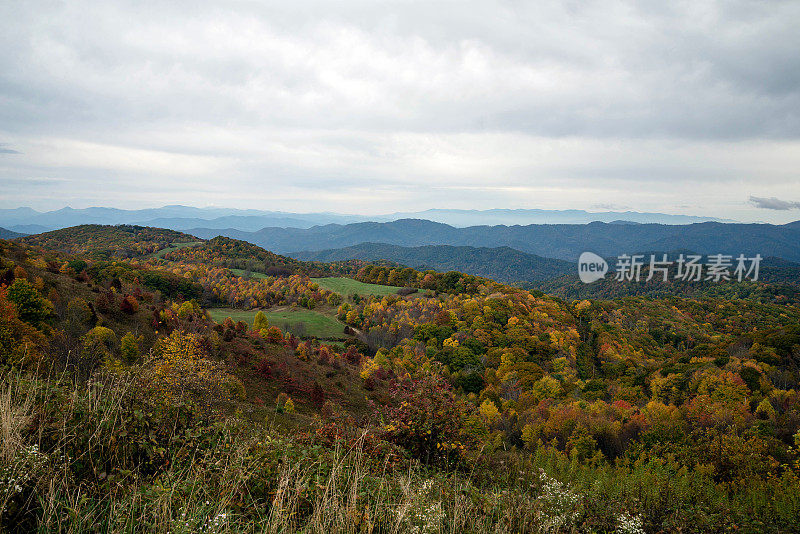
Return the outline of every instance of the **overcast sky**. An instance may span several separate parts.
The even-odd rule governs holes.
[[[800,217],[800,2],[607,2],[388,2],[376,1],[266,2],[26,1],[0,3],[0,207],[31,206],[38,209],[100,205],[131,208],[174,204],[370,214],[433,208],[531,208],[626,209],[715,216],[746,221],[786,222]]]

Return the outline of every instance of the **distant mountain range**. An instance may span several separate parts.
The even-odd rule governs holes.
[[[792,261],[800,261],[800,222],[783,225],[755,224],[733,224],[709,222],[684,225],[594,223],[575,225],[481,226],[460,228],[425,220],[406,219],[385,223],[366,222],[345,225],[333,224],[304,229],[290,228],[266,228],[253,233],[232,229],[221,230],[204,228],[190,229],[186,232],[205,239],[221,235],[251,242],[279,254],[324,250],[354,246],[363,243],[383,243],[408,247],[439,245],[482,247],[508,247],[537,256],[573,261],[584,251],[591,251],[605,257],[656,250],[690,250],[703,254],[742,254],[780,257]]]
[[[21,208],[0,210],[0,225],[9,229],[29,233],[35,233],[85,224],[131,224],[180,230],[190,227],[203,226],[209,228],[237,228],[253,231],[269,226],[294,227],[305,228],[320,224],[339,223],[343,224],[366,220],[366,217],[322,213],[298,214],[258,210],[246,210],[222,208],[199,208],[176,205],[150,209],[133,210],[99,207],[80,209],[67,208],[46,212],[41,212],[28,208]]]
[[[632,211],[614,211],[590,212],[583,210],[510,209],[467,210],[447,209],[432,209],[419,212],[398,213],[371,219],[380,222],[387,222],[404,218],[424,219],[457,227],[465,227],[483,225],[519,225],[542,224],[584,224],[596,221],[612,223],[628,223],[688,224],[702,222],[735,222],[730,220],[707,217],[653,213],[644,213]]]
[[[406,247],[381,243],[363,243],[354,246],[320,251],[294,253],[290,255],[298,260],[329,262],[356,259],[367,261],[386,260],[399,263],[419,270],[456,271],[488,278],[507,283],[526,281],[530,282],[549,280],[575,271],[575,264],[566,261],[542,257],[522,252],[508,247],[481,247],[438,245],[415,247]]]
[[[429,210],[418,214],[426,218],[410,218],[387,221],[350,221],[362,217],[325,213],[308,214],[178,206],[167,206],[155,209],[123,210],[111,208],[64,209],[42,213],[28,208],[0,210],[0,237],[15,238],[22,234],[37,234],[47,229],[84,224],[137,224],[180,231],[206,239],[222,236],[243,240],[273,252],[305,260],[329,261],[355,259],[370,261],[387,260],[418,268],[431,268],[439,271],[456,270],[508,282],[540,282],[571,273],[571,267],[582,252],[591,251],[606,257],[654,251],[687,250],[702,254],[760,255],[800,262],[800,221],[782,225],[709,222],[693,222],[689,224],[661,224],[646,221],[659,218],[677,222],[691,222],[688,217],[628,212],[589,213],[577,210]],[[485,224],[462,227],[457,225],[474,220],[514,222],[538,218],[555,221],[605,217],[609,222],[598,221],[576,224]],[[455,224],[436,222],[429,218],[447,219]]]
[[[81,209],[65,208],[47,212],[40,212],[27,207],[0,210],[0,226],[23,233],[37,233],[84,224],[131,224],[165,228],[182,231],[193,228],[232,229],[252,232],[267,227],[296,228],[308,228],[318,225],[364,222],[389,222],[406,218],[423,219],[459,227],[483,225],[576,224],[584,224],[594,221],[628,223],[686,224],[719,220],[711,217],[704,217],[625,211],[588,212],[580,210],[502,209],[478,210],[435,209],[418,212],[396,213],[371,216],[328,213],[293,213],[276,211],[231,209],[225,208],[200,208],[175,205],[149,209],[133,210],[99,207]]]

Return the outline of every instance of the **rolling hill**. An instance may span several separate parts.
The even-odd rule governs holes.
[[[196,237],[177,231],[129,225],[81,225],[21,238],[24,243],[71,254],[86,254],[96,258],[109,259],[122,259],[149,255],[168,248],[175,243],[182,243],[199,241]]]
[[[72,258],[28,247],[22,240],[0,242],[0,348],[0,364],[8,368],[4,411],[17,448],[10,464],[20,482],[12,514],[0,515],[0,531],[45,531],[67,518],[89,517],[89,530],[119,531],[119,521],[169,507],[162,524],[173,530],[201,532],[219,516],[243,533],[264,522],[263,510],[282,508],[281,491],[303,495],[290,520],[310,525],[330,505],[332,488],[345,488],[334,500],[354,503],[345,517],[357,516],[348,532],[363,531],[361,510],[389,510],[375,531],[412,532],[391,526],[410,484],[420,484],[413,499],[439,498],[440,486],[453,494],[453,503],[435,508],[470,521],[496,521],[485,532],[509,530],[497,502],[518,514],[511,524],[516,532],[530,529],[543,502],[552,507],[554,492],[585,505],[580,520],[602,532],[616,532],[618,510],[637,510],[652,532],[781,532],[793,529],[800,514],[796,441],[800,433],[800,311],[795,303],[736,293],[761,284],[717,284],[720,294],[638,296],[590,301],[561,299],[453,272],[443,274],[365,265],[356,275],[360,281],[419,287],[426,291],[350,295],[351,289],[325,290],[345,280],[315,280],[301,274],[282,277],[243,277],[224,266],[242,261],[303,263],[276,257],[254,245],[225,238],[194,244],[183,233],[140,227],[82,226],[24,240],[82,254]],[[148,261],[105,261],[113,250],[130,250]],[[773,266],[786,280],[796,277],[797,266],[780,259]],[[225,508],[205,509],[226,493],[233,496]],[[503,256],[496,247],[468,254]],[[463,520],[448,531],[466,531]]]
[[[4,228],[0,227],[0,239],[13,239],[24,236],[25,234],[17,232]]]
[[[665,283],[658,273],[652,281],[646,281],[649,269],[647,265],[643,267],[640,281],[621,281],[614,279],[613,273],[609,274],[603,279],[586,285],[580,281],[574,269],[561,276],[547,280],[521,285],[529,289],[535,289],[567,300],[582,299],[608,299],[634,296],[667,297],[678,295],[688,297],[712,296],[731,299],[748,298],[762,301],[800,304],[800,264],[774,257],[767,257],[760,264],[758,282],[746,281],[739,283],[705,281],[691,282],[676,279],[676,268],[674,264],[670,267],[669,278]],[[607,258],[611,270],[614,270],[614,258]],[[679,253],[684,251],[667,253],[669,258],[676,258]],[[662,253],[655,253],[656,257],[660,257]],[[702,260],[707,263],[708,258]]]
[[[315,272],[313,266],[295,259],[275,254],[248,242],[219,236],[192,247],[186,247],[170,251],[164,256],[165,260],[176,262],[182,261],[254,272],[270,275],[287,275],[291,274]]]

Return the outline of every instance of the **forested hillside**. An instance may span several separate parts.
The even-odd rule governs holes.
[[[745,298],[783,304],[787,303],[800,304],[800,264],[772,257],[761,261],[759,267],[758,280],[728,281],[722,280],[718,282],[704,279],[698,281],[684,280],[677,276],[677,267],[674,263],[668,270],[668,280],[663,280],[663,273],[656,272],[650,281],[650,264],[643,265],[640,280],[617,280],[614,272],[607,274],[605,278],[589,284],[582,283],[575,272],[540,282],[520,285],[528,289],[539,290],[568,300],[581,299],[608,299],[629,296],[642,296],[661,297],[677,295],[695,298],[705,296],[728,298]],[[610,269],[614,270],[614,258],[608,258]],[[669,253],[668,258],[678,258],[678,253]],[[655,253],[655,258],[661,258],[664,253]],[[704,257],[702,261],[707,262],[708,258]]]
[[[28,244],[72,254],[83,254],[93,257],[109,259],[124,259],[156,253],[178,243],[195,242],[199,240],[193,236],[176,231],[129,225],[106,226],[98,225],[82,225],[24,237],[22,241]]]
[[[397,265],[306,263],[225,237],[203,242],[173,231],[124,227],[79,227],[11,242],[0,240],[0,357],[3,442],[0,469],[0,529],[11,531],[103,530],[277,532],[313,531],[384,532],[784,532],[797,530],[800,507],[800,309],[793,299],[761,298],[777,284],[720,284],[720,292],[567,300],[459,272],[420,271]],[[333,320],[342,334],[332,341],[270,318],[280,316]],[[324,270],[365,283],[348,295],[325,289],[311,275]],[[108,251],[125,250],[126,261]]]
[[[0,227],[0,239],[13,239],[19,237],[21,237],[26,234],[24,234],[16,232],[3,228]]]
[[[326,262],[358,259],[367,261],[388,260],[412,267],[418,270],[457,271],[493,279],[502,282],[526,282],[549,280],[575,271],[575,265],[569,262],[536,256],[506,247],[457,247],[446,245],[435,245],[419,247],[405,247],[380,243],[363,243],[350,247],[312,252],[301,252],[292,254],[296,259]]]

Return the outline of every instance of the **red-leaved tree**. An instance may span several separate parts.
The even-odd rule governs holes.
[[[429,375],[421,378],[394,381],[390,386],[389,393],[393,401],[392,405],[378,407],[378,412],[383,421],[383,438],[405,448],[420,460],[429,463],[446,463],[458,460],[471,445],[472,440],[463,430],[466,419],[473,407],[457,397],[449,383],[441,377]]]

